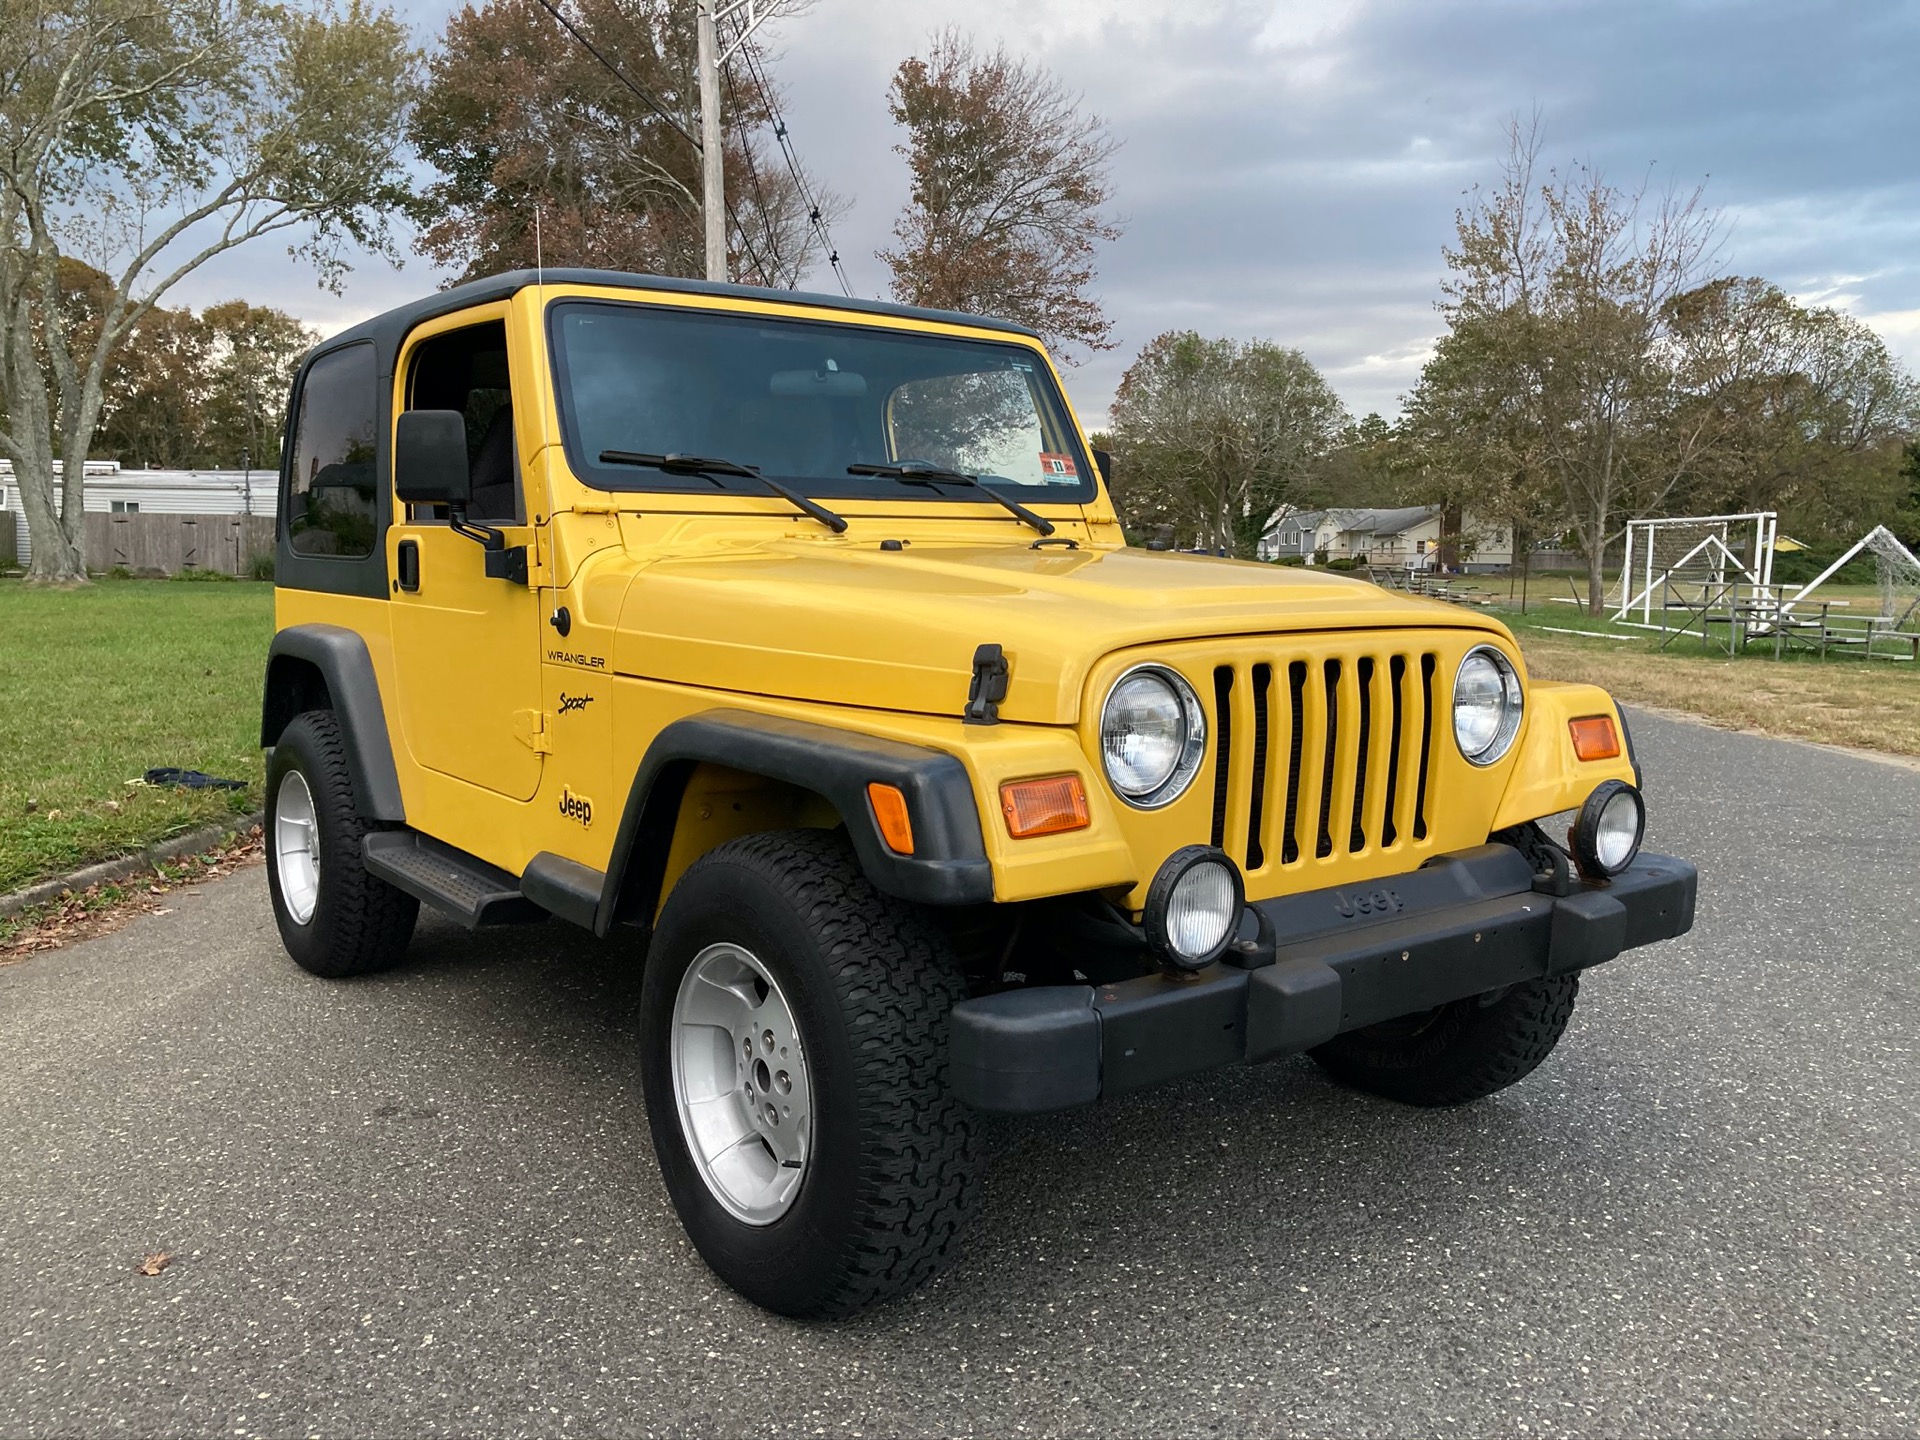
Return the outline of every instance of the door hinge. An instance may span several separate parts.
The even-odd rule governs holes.
[[[513,715],[515,736],[537,754],[550,754],[552,750],[548,721],[550,717],[542,710],[517,710]]]

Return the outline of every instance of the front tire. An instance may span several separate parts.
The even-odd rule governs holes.
[[[1470,997],[1430,1011],[1344,1034],[1309,1052],[1330,1075],[1356,1088],[1416,1106],[1441,1107],[1463,1104],[1500,1091],[1528,1075],[1552,1052],[1570,1020],[1579,986],[1576,974],[1521,983],[1488,996]]]
[[[322,978],[344,978],[389,968],[403,958],[417,919],[419,901],[370,874],[363,865],[362,839],[373,826],[359,815],[338,720],[331,711],[308,711],[296,717],[281,734],[268,767],[266,825],[267,873],[274,915],[285,949],[301,968]]]
[[[670,892],[649,952],[641,994],[642,1063],[651,1130],[667,1190],[698,1252],[741,1295],[774,1312],[802,1318],[843,1316],[921,1283],[952,1254],[975,1193],[975,1118],[946,1088],[947,1012],[965,992],[948,947],[908,907],[881,894],[866,880],[844,837],[822,830],[761,833],[720,846],[692,866]]]

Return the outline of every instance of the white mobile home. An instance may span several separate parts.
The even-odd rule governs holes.
[[[129,470],[112,461],[88,461],[85,470],[84,510],[91,513],[180,515],[185,516],[274,516],[277,502],[277,471],[272,469],[183,471],[177,470]],[[0,526],[10,527],[14,534],[16,562],[24,567],[30,559],[30,537],[11,463],[0,459]]]

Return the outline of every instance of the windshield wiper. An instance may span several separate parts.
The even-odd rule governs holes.
[[[719,476],[737,476],[755,480],[837,534],[847,531],[848,523],[843,517],[778,481],[764,475],[757,468],[722,459],[696,456],[682,453],[657,454],[604,449],[598,458],[600,464],[615,464],[658,469],[665,473],[701,476],[718,482]]]
[[[1052,535],[1056,528],[1051,522],[1012,499],[992,489],[977,475],[945,469],[920,462],[908,461],[895,464],[854,464],[847,467],[848,474],[890,478],[909,484],[933,486],[946,483],[967,485],[980,490],[1045,537]]]

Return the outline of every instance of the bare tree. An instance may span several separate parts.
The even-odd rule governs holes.
[[[399,21],[362,0],[319,0],[308,10],[238,0],[0,0],[0,424],[0,451],[13,462],[32,538],[31,579],[64,583],[84,582],[83,467],[100,417],[108,365],[133,328],[176,283],[215,257],[264,234],[284,234],[337,285],[346,242],[390,253],[385,217],[407,196],[398,154],[416,60]],[[78,321],[63,304],[62,261],[81,258],[106,276],[97,310]]]
[[[878,254],[893,272],[893,294],[904,302],[987,314],[1029,325],[1061,351],[1111,349],[1110,324],[1088,290],[1094,275],[1095,244],[1119,238],[1122,223],[1101,213],[1110,196],[1108,166],[1118,146],[1098,117],[1081,114],[1078,98],[1038,65],[1010,57],[1003,47],[983,56],[969,38],[950,30],[935,35],[926,58],[909,58],[895,71],[889,109],[907,137],[895,150],[907,158],[912,176],[910,203],[893,230],[900,247]]]
[[[1538,122],[1512,125],[1500,180],[1458,212],[1442,309],[1455,333],[1468,332],[1507,376],[1548,478],[1562,492],[1567,520],[1588,565],[1588,606],[1597,614],[1603,605],[1605,551],[1626,518],[1649,513],[1683,480],[1714,439],[1706,415],[1682,413],[1671,352],[1670,303],[1705,279],[1714,262],[1716,216],[1702,204],[1702,192],[1623,190],[1584,164],[1538,176]]]

